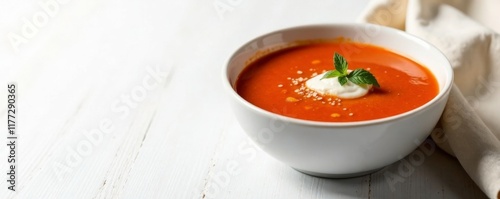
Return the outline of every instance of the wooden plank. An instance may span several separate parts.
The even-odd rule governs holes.
[[[405,158],[395,163],[372,175],[371,184],[371,192],[370,197],[377,198],[487,198],[465,172],[456,159],[446,154],[436,146],[432,140],[427,140],[423,145]]]

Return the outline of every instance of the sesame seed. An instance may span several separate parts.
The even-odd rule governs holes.
[[[283,87],[283,84],[279,84],[278,87],[281,87],[279,88]]]
[[[296,102],[300,100],[295,99],[297,98],[291,97],[287,97],[286,100],[286,102]]]
[[[349,116],[353,116],[353,113],[349,113]]]
[[[302,74],[303,73],[300,69],[299,71],[298,69],[297,74]]]
[[[335,118],[340,117],[340,114],[336,113],[332,113],[330,116]]]

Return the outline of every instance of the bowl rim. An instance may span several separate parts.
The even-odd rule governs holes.
[[[224,86],[237,101],[253,111],[266,117],[271,117],[285,122],[294,123],[306,126],[327,127],[354,127],[386,123],[406,118],[428,109],[442,99],[447,98],[454,82],[454,73],[450,62],[446,56],[438,48],[426,41],[420,38],[398,29],[375,24],[361,23],[330,23],[326,24],[314,24],[294,26],[276,30],[254,37],[237,48],[225,62],[223,69],[223,82]],[[348,122],[330,122],[301,119],[286,116],[271,112],[261,108],[247,101],[238,94],[231,84],[229,77],[229,65],[231,61],[236,55],[236,53],[242,50],[246,46],[254,41],[279,32],[289,31],[293,31],[297,29],[324,28],[322,29],[343,28],[357,28],[368,27],[370,26],[376,27],[388,31],[393,31],[394,33],[411,40],[427,48],[431,49],[440,56],[445,59],[449,67],[444,66],[446,76],[450,76],[445,81],[442,89],[440,89],[437,95],[429,101],[418,107],[397,115],[376,119]],[[431,71],[434,76],[435,74]]]

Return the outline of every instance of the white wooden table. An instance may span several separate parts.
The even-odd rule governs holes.
[[[222,67],[231,53],[247,40],[272,30],[297,25],[317,23],[353,22],[366,4],[366,0],[353,2],[336,0],[311,2],[227,0],[193,1],[124,1],[110,0],[96,1],[41,0],[29,2],[0,1],[0,77],[2,85],[0,90],[1,142],[7,144],[7,84],[15,81],[17,102],[16,183],[15,192],[8,190],[7,174],[3,174],[0,183],[0,198],[297,198],[486,198],[455,160],[438,149],[424,156],[421,160],[408,157],[373,174],[352,179],[323,179],[302,174],[275,160],[252,145],[236,122],[227,105],[227,97],[222,86]],[[3,143],[0,148],[1,171],[8,171],[7,157],[10,149]]]

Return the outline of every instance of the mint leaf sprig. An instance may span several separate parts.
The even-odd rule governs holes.
[[[347,83],[348,80],[358,85],[370,84],[376,87],[380,87],[375,77],[368,71],[364,69],[356,69],[348,73],[347,68],[348,70],[348,64],[345,58],[339,54],[335,52],[334,57],[334,64],[335,70],[331,70],[326,72],[324,76],[321,79],[337,77],[339,82],[342,86]]]

